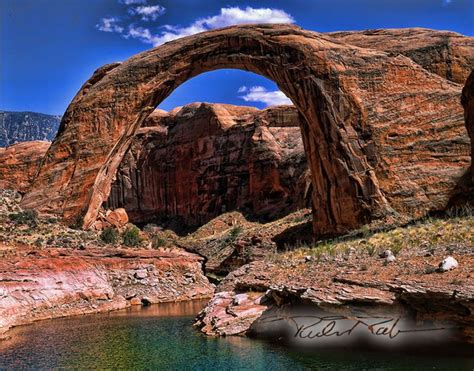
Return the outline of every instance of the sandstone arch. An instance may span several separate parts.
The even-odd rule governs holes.
[[[141,53],[120,64],[112,64],[97,70],[72,101],[63,118],[59,133],[45,157],[31,190],[22,201],[23,207],[36,208],[41,211],[59,213],[68,220],[83,214],[85,228],[91,225],[101,204],[107,198],[115,172],[136,130],[157,105],[183,82],[201,73],[221,68],[236,68],[250,71],[272,79],[293,102],[303,117],[302,131],[313,184],[314,232],[320,234],[341,232],[359,225],[376,216],[385,215],[393,211],[384,193],[394,185],[387,181],[387,187],[381,187],[378,172],[390,179],[390,171],[382,171],[384,163],[380,161],[378,142],[373,140],[399,120],[410,120],[423,123],[460,111],[458,102],[459,86],[428,72],[406,57],[348,45],[328,36],[289,25],[253,25],[232,27],[190,36]],[[445,102],[435,113],[431,107],[418,107],[417,103],[435,101],[441,95]],[[435,199],[433,206],[440,206]]]

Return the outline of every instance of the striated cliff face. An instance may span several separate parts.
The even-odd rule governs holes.
[[[386,51],[394,55],[401,54],[411,59],[428,71],[459,84],[464,84],[474,65],[474,38],[448,31],[438,31],[422,28],[411,28],[409,29],[380,29],[360,31],[350,31],[329,33],[327,34],[349,44],[365,48],[369,48]]]
[[[18,143],[5,148],[0,148],[0,189],[12,189],[23,193],[27,191],[41,163],[42,159],[51,143],[44,141],[28,141],[30,142]]]
[[[308,205],[310,201],[310,178],[307,168],[300,128],[299,112],[292,106],[275,107],[260,111],[254,108],[218,104],[194,103],[168,113],[158,110],[149,117],[137,134],[118,171],[106,207],[112,209],[122,207],[126,209],[131,221],[142,222],[158,219],[176,220],[188,226],[199,226],[226,211],[240,210],[252,217],[266,220],[280,217]]]
[[[213,294],[213,288],[201,270],[202,258],[178,249],[165,251],[92,248],[83,251],[69,248],[65,249],[58,248],[37,250],[17,247],[15,251],[5,250],[0,242],[0,339],[10,327],[45,319],[108,311],[143,304],[182,301],[207,298]]]
[[[0,111],[0,147],[5,147],[15,143],[35,140],[50,141],[55,137],[60,124],[61,116],[50,115],[46,114],[31,112],[14,112]]]
[[[474,68],[467,80],[462,92],[461,102],[464,108],[464,116],[467,130],[473,144],[471,148],[471,158],[474,158]],[[471,172],[473,181],[474,183],[474,172],[471,164]]]

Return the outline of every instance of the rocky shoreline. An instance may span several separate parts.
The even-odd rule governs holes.
[[[247,335],[267,338],[277,331],[279,338],[285,334],[291,338],[297,331],[291,318],[301,314],[301,307],[308,316],[323,313],[327,316],[343,316],[347,318],[375,318],[385,315],[389,318],[407,320],[419,327],[428,326],[439,328],[457,328],[449,334],[449,340],[474,344],[474,287],[470,267],[474,266],[474,258],[472,254],[457,257],[464,268],[443,272],[433,269],[433,273],[425,274],[428,264],[434,267],[438,260],[435,256],[429,259],[414,256],[401,262],[386,264],[385,260],[375,258],[366,260],[367,266],[356,258],[344,262],[326,262],[324,267],[309,259],[304,259],[273,263],[265,262],[253,262],[231,273],[217,288],[216,293],[208,305],[199,315],[195,324],[202,332],[212,336]],[[284,319],[283,323],[269,327],[267,321],[268,317]]]
[[[89,248],[81,250],[67,248],[58,248],[35,250],[30,247],[18,247],[14,250],[2,250],[4,246],[0,245],[0,250],[3,254],[0,264],[0,337],[8,336],[7,332],[11,327],[31,323],[39,320],[85,314],[97,313],[126,308],[130,306],[208,298],[213,294],[214,288],[203,274],[201,257],[178,249],[166,249],[158,250]]]
[[[0,336],[7,337],[9,328],[44,319],[103,312],[139,305],[200,299],[211,299],[196,321],[196,327],[205,334],[215,336],[269,336],[276,330],[265,325],[268,314],[288,318],[303,307],[311,313],[322,312],[348,317],[386,314],[395,318],[407,318],[415,324],[458,327],[457,333],[448,335],[464,343],[474,343],[474,281],[472,277],[474,262],[473,217],[470,208],[445,218],[420,220],[411,224],[378,232],[375,225],[337,239],[288,245],[277,242],[285,230],[300,236],[310,214],[303,210],[271,223],[262,224],[247,221],[243,216],[235,212],[222,215],[189,235],[181,237],[151,225],[139,233],[136,247],[124,247],[124,241],[106,242],[102,233],[72,229],[46,216],[36,216],[18,207],[20,194],[4,190],[1,194],[0,234]],[[112,220],[117,210],[108,214],[105,220]],[[132,226],[127,224],[121,229],[128,232]],[[288,331],[288,322],[278,329]],[[205,275],[212,275],[217,287]],[[223,279],[214,274],[221,272]]]

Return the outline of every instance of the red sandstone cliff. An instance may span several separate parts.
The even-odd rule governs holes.
[[[474,65],[474,38],[465,36],[455,32],[447,31],[438,31],[422,28],[410,28],[408,29],[380,29],[360,31],[349,31],[328,33],[331,37],[335,37],[346,43],[365,48],[371,48],[388,52],[394,55],[401,54],[411,59],[425,69],[447,79],[460,84],[464,84]]]
[[[43,157],[51,143],[44,141],[31,141],[16,144],[5,148],[0,148],[0,189],[13,189],[22,192],[26,192],[30,185],[41,163]]]
[[[223,212],[238,209],[248,213],[252,217],[271,219],[282,216],[309,205],[310,183],[301,135],[297,110],[291,106],[274,107],[264,110],[254,108],[219,104],[194,103],[183,107],[178,107],[169,113],[157,109],[145,122],[135,138],[120,167],[106,207],[113,209],[124,206],[133,222],[142,222],[157,219],[171,219],[193,226],[201,225]],[[50,144],[46,142],[36,141],[16,144],[6,148],[0,148],[0,188],[26,192]]]
[[[132,221],[139,222],[154,219],[176,219],[187,225],[195,226],[201,225],[225,211],[241,210],[253,217],[272,219],[304,207],[309,196],[309,178],[299,124],[298,110],[290,106],[275,107],[260,111],[254,108],[219,104],[195,103],[174,110],[168,114],[158,111],[151,115],[137,134],[119,169],[107,204],[107,208],[125,207]]]

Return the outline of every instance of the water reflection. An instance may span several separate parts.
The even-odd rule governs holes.
[[[30,326],[19,327],[12,332],[12,340],[1,343],[0,358],[0,368],[54,368],[105,369],[197,369],[201,370],[242,369],[256,370],[343,369],[353,370],[366,369],[423,369],[436,367],[436,369],[473,369],[474,363],[472,359],[453,359],[429,356],[408,358],[398,355],[343,351],[333,352],[315,351],[304,353],[297,350],[291,350],[265,342],[239,337],[217,338],[207,337],[194,330],[192,326],[194,315],[205,305],[205,301],[156,305],[142,308],[138,307],[112,313],[43,321]]]
[[[131,315],[134,317],[168,317],[195,316],[199,311],[205,307],[208,302],[207,298],[202,300],[196,300],[172,303],[165,303],[156,305],[140,306],[133,306],[129,308],[104,314],[110,317],[130,317]]]

